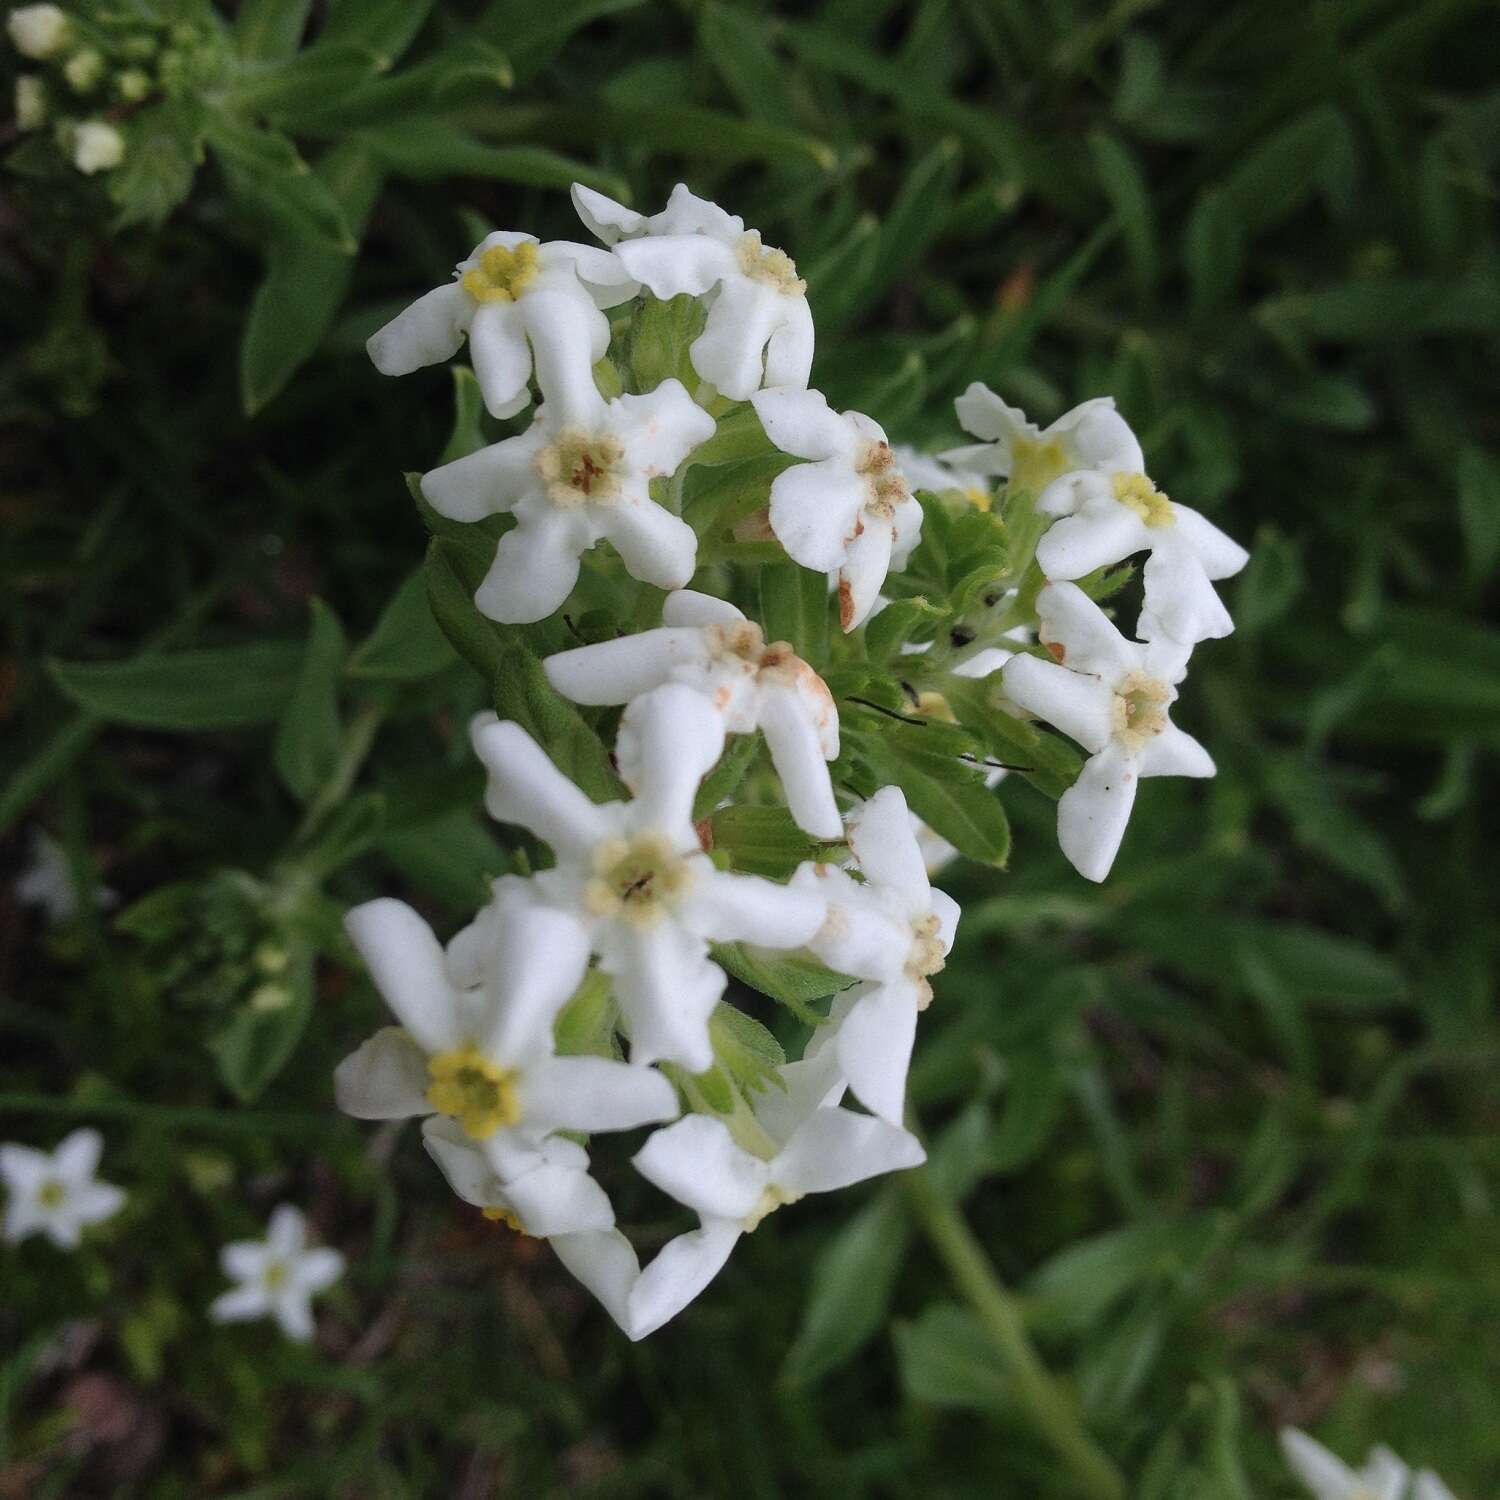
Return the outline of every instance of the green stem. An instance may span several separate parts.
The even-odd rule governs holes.
[[[1073,1473],[1081,1492],[1096,1500],[1123,1500],[1125,1488],[1121,1473],[1086,1433],[1073,1400],[1047,1371],[1029,1337],[1018,1301],[1004,1285],[957,1207],[937,1187],[926,1168],[904,1174],[902,1181],[913,1215],[947,1269],[955,1285],[971,1305],[1008,1376],[1017,1401]]]
[[[326,815],[343,802],[348,795],[371,748],[386,711],[383,704],[367,703],[357,714],[350,725],[339,760],[327,782],[317,793],[309,804],[293,839],[293,844],[300,844],[311,836]]]

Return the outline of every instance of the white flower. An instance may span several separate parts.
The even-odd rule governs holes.
[[[424,920],[402,902],[381,898],[348,912],[345,925],[380,991],[402,1025],[380,1031],[340,1064],[334,1076],[339,1107],[361,1119],[391,1119],[438,1114],[454,1119],[506,1185],[544,1165],[543,1144],[555,1131],[617,1131],[676,1117],[676,1093],[663,1075],[600,1056],[556,1056],[552,1023],[585,974],[589,953],[582,933],[563,914],[533,904],[524,881],[500,881],[488,920],[464,931],[446,955]],[[570,1228],[606,1227],[614,1221],[601,1192],[602,1204],[577,1201],[587,1220]]]
[[[1138,471],[1144,469],[1144,459],[1136,436],[1116,410],[1113,398],[1098,398],[1084,402],[1063,415],[1043,431],[983,385],[975,381],[954,403],[962,428],[985,442],[941,454],[946,463],[972,471],[1005,477],[1013,489],[1038,497],[1048,484],[1065,473],[1095,467]]]
[[[613,245],[628,274],[662,300],[683,294],[706,299],[706,325],[689,350],[695,371],[724,395],[739,402],[763,385],[805,387],[811,368],[815,332],[802,281],[792,260],[783,251],[763,245],[759,232],[745,229],[743,221],[677,185],[663,213],[647,218],[577,184],[572,192],[583,221],[605,242]]]
[[[952,460],[952,453],[940,457],[925,453],[906,445],[892,445],[896,461],[913,491],[961,494],[980,510],[988,510],[992,502],[991,490],[985,480],[988,470],[984,467],[966,468]],[[989,450],[987,446],[983,452],[988,458]]]
[[[1236,574],[1247,562],[1249,553],[1194,509],[1172,502],[1139,469],[1103,468],[1068,474],[1050,484],[1038,499],[1037,510],[1057,518],[1036,546],[1036,559],[1047,579],[1073,580],[1139,552],[1150,553],[1144,569],[1145,609],[1138,631],[1147,638],[1163,633],[1185,644],[1229,635],[1234,625],[1209,581]]]
[[[849,814],[848,841],[863,881],[832,865],[806,866],[795,875],[794,884],[821,891],[827,902],[827,917],[807,947],[828,967],[866,982],[836,999],[827,1030],[818,1032],[808,1056],[833,1046],[843,1076],[861,1103],[888,1122],[901,1124],[907,1073],[918,1015],[932,1000],[930,976],[941,970],[953,941],[960,909],[948,894],[932,888],[903,793],[895,786],[884,788]]]
[[[47,98],[45,86],[42,80],[33,75],[23,75],[16,78],[14,96],[14,111],[17,128],[21,131],[32,131],[41,127],[45,122],[47,111]]]
[[[44,60],[56,56],[67,44],[71,29],[69,19],[63,10],[55,4],[41,3],[19,7],[10,12],[7,19],[7,30],[18,52],[31,59]]]
[[[590,1175],[588,1154],[583,1147],[561,1135],[548,1136],[538,1148],[536,1162],[502,1180],[486,1153],[469,1138],[458,1121],[436,1115],[423,1122],[423,1144],[457,1195],[520,1233],[536,1238],[609,1229],[614,1225],[613,1209],[605,1192]]]
[[[61,845],[39,827],[32,834],[30,863],[17,879],[14,888],[16,898],[21,904],[37,907],[53,925],[69,921],[77,914],[80,894],[73,871]],[[92,898],[97,908],[108,909],[118,898],[115,892],[103,886],[93,888]]]
[[[454,280],[424,295],[369,338],[366,348],[380,373],[399,376],[454,356],[467,334],[473,366],[488,410],[496,417],[513,416],[527,405],[533,364],[542,395],[561,420],[588,409],[597,398],[591,367],[608,351],[609,323],[600,310],[629,299],[638,290],[615,257],[594,247],[568,242],[539,243],[533,235],[499,230],[491,234],[454,271]]]
[[[1289,1464],[1317,1500],[1403,1500],[1410,1473],[1408,1466],[1386,1447],[1378,1446],[1370,1450],[1365,1466],[1359,1471],[1352,1470],[1326,1448],[1299,1430],[1286,1427],[1279,1435],[1282,1448]],[[1419,1492],[1414,1500],[1425,1500]]]
[[[75,167],[85,175],[93,175],[97,172],[111,170],[120,164],[125,154],[125,138],[115,126],[101,121],[85,121],[77,126],[73,136],[72,160]]]
[[[37,1232],[45,1234],[58,1248],[73,1249],[79,1244],[82,1230],[114,1216],[127,1200],[122,1189],[94,1177],[103,1145],[99,1132],[87,1128],[73,1131],[50,1153],[14,1143],[0,1144],[0,1179],[5,1183],[8,1195],[3,1231],[5,1240],[14,1244]]]
[[[825,913],[821,897],[763,879],[717,870],[701,848],[691,815],[698,784],[720,757],[725,733],[723,719],[698,692],[671,682],[635,700],[624,714],[616,744],[616,760],[634,801],[595,804],[557,768],[520,725],[481,715],[473,727],[474,746],[489,773],[486,807],[495,819],[525,827],[553,848],[556,864],[531,879],[541,897],[569,917],[614,983],[635,1064],[666,1058],[697,1074],[715,1060],[708,1033],[708,1019],[726,984],[725,974],[707,958],[709,941],[742,941],[774,948],[800,947],[820,927]]]
[[[814,838],[838,839],[843,831],[826,763],[839,755],[839,729],[836,705],[824,681],[783,642],[767,644],[762,630],[728,602],[686,589],[670,594],[663,607],[664,626],[552,655],[544,665],[555,688],[574,702],[587,705],[623,704],[666,682],[682,682],[710,700],[730,733],[763,732],[794,820]]]
[[[271,1213],[266,1240],[234,1242],[221,1248],[221,1269],[237,1286],[217,1297],[208,1310],[212,1319],[222,1322],[251,1320],[269,1316],[276,1321],[285,1337],[302,1342],[311,1338],[313,1331],[310,1298],[334,1284],[346,1268],[343,1254],[331,1248],[307,1248],[305,1216],[294,1206],[281,1205]]]
[[[1140,777],[1170,775],[1213,776],[1214,764],[1202,745],[1172,724],[1167,716],[1186,666],[1187,648],[1166,640],[1142,645],[1126,640],[1074,583],[1054,583],[1042,588],[1037,600],[1040,638],[1056,659],[1050,662],[1019,654],[1004,666],[1004,689],[1012,701],[1061,730],[1092,753],[1075,784],[1062,796],[1058,808],[1058,836],[1064,854],[1084,877],[1100,882],[1110,870],[1124,833]]]
[[[500,539],[494,564],[474,597],[477,607],[490,618],[510,624],[544,619],[562,605],[576,582],[581,554],[604,538],[614,545],[632,576],[665,589],[687,584],[696,566],[697,537],[690,525],[650,497],[649,481],[674,473],[691,450],[714,434],[715,420],[694,403],[678,380],[668,379],[647,395],[623,395],[607,403],[598,396],[571,408],[545,401],[527,431],[429,472],[421,481],[422,494],[436,511],[454,520],[471,521],[506,511],[515,514],[518,524]]]
[[[62,69],[64,78],[75,92],[86,93],[96,85],[105,70],[105,58],[96,48],[83,48],[69,57]]]
[[[1431,1470],[1423,1469],[1417,1473],[1412,1494],[1412,1500],[1457,1500],[1453,1493],[1439,1476]]]
[[[923,516],[881,427],[860,412],[834,413],[819,391],[766,390],[751,398],[768,437],[778,449],[809,461],[795,465],[776,477],[770,490],[770,527],[793,560],[808,568],[837,574],[840,620],[846,633],[861,624],[872,610],[889,569],[902,567],[919,539]]]

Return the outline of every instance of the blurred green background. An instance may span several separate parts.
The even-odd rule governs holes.
[[[382,888],[412,895],[450,929],[505,854],[482,817],[460,727],[483,690],[434,633],[413,576],[425,539],[400,473],[433,465],[455,418],[445,369],[385,382],[364,361],[363,337],[496,225],[581,240],[565,191],[576,175],[653,211],[677,179],[720,201],[797,258],[819,326],[815,384],[922,447],[959,441],[950,398],[978,378],[1045,421],[1086,396],[1112,392],[1143,439],[1155,479],[1255,549],[1249,571],[1225,588],[1238,633],[1200,648],[1179,716],[1220,761],[1214,784],[1151,783],[1108,885],[1086,886],[1056,852],[1051,805],[1016,778],[1001,790],[1016,831],[1011,874],[952,867],[965,924],[919,1043],[912,1084],[943,1192],[960,1203],[1099,1441],[1146,1500],[1247,1500],[1294,1493],[1272,1442],[1278,1424],[1304,1424],[1351,1458],[1377,1440],[1438,1469],[1464,1500],[1500,1495],[1500,1135],[1492,782],[1500,729],[1500,632],[1484,621],[1500,550],[1497,14],[1470,0],[1229,0],[1215,7],[1134,0],[827,0],[827,4],[247,0],[237,15],[178,0],[81,10],[106,35],[143,28],[184,58],[144,107],[121,112],[126,163],[85,179],[45,132],[15,142],[0,190],[0,542],[9,641],[0,662],[0,815],[10,871],[49,829],[80,885],[115,893],[53,926],[0,885],[0,1137],[45,1145],[84,1121],[105,1130],[104,1177],[130,1187],[130,1207],[69,1258],[38,1241],[0,1251],[0,1496],[275,1497],[841,1495],[1061,1497],[1074,1493],[997,1373],[893,1181],[811,1202],[766,1224],[692,1310],[643,1346],[629,1346],[540,1246],[485,1223],[449,1195],[411,1132],[338,1119],[328,1075],[379,1010],[336,935],[339,911]],[[222,1241],[251,1234],[285,1198],[352,1257],[311,1350],[205,1320]],[[661,1200],[624,1188],[621,1217],[651,1231]],[[311,711],[331,718],[322,746],[277,727]]]

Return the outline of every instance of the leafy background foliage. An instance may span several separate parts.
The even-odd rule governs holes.
[[[1220,759],[1216,783],[1149,785],[1111,882],[1086,887],[1055,851],[1051,803],[1017,777],[1004,784],[1014,873],[952,868],[966,921],[918,1050],[913,1091],[936,1161],[922,1189],[959,1205],[1021,1300],[1033,1336],[1143,1500],[1290,1495],[1270,1433],[1295,1420],[1352,1455],[1379,1438],[1439,1469],[1465,1498],[1500,1492],[1494,876],[1483,820],[1500,732],[1500,635],[1485,621],[1500,544],[1493,372],[1500,321],[1492,14],[1469,0],[1157,7],[1044,0],[845,0],[776,9],[752,3],[334,4],[250,0],[228,26],[233,81],[201,98],[211,155],[157,228],[91,182],[19,178],[0,226],[5,573],[11,641],[0,678],[6,745],[0,812],[16,868],[38,823],[60,836],[76,875],[123,898],[51,931],[0,893],[0,1012],[7,1031],[0,1136],[46,1143],[84,1119],[107,1131],[105,1175],[132,1188],[130,1208],[71,1259],[35,1242],[5,1253],[0,1493],[136,1496],[686,1495],[1071,1493],[924,1239],[910,1182],[847,1193],[769,1221],[690,1314],[643,1346],[628,1346],[537,1246],[485,1224],[449,1198],[409,1132],[363,1129],[332,1113],[329,1070],[377,1013],[336,932],[340,908],[384,888],[417,892],[450,924],[511,855],[475,813],[479,781],[457,729],[485,692],[435,628],[416,569],[427,532],[398,477],[477,437],[473,391],[441,371],[382,382],[362,359],[362,337],[411,293],[437,283],[485,222],[577,237],[563,187],[576,172],[649,208],[682,176],[796,255],[819,319],[818,385],[909,441],[957,440],[949,398],[978,377],[1042,417],[1111,391],[1143,437],[1157,480],[1255,547],[1249,572],[1229,587],[1238,634],[1200,649],[1181,717]],[[289,1196],[353,1257],[312,1351],[204,1322],[218,1248]],[[336,244],[292,204],[257,205],[253,151],[234,168],[233,125],[285,141],[341,205]],[[648,1224],[660,1200],[624,1193],[623,1215]]]

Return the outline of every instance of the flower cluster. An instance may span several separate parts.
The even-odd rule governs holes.
[[[488,414],[525,425],[420,477],[420,496],[443,521],[483,525],[486,566],[472,570],[473,605],[521,655],[539,653],[534,686],[470,726],[491,817],[530,836],[524,872],[497,879],[483,910],[445,945],[410,906],[380,898],[349,913],[347,931],[395,1018],[338,1067],[339,1104],[361,1119],[421,1118],[426,1148],[459,1197],[552,1247],[633,1339],[659,1328],[709,1284],[738,1240],[780,1206],[924,1160],[904,1115],[914,1031],[953,942],[960,911],[928,878],[932,836],[911,813],[899,774],[871,772],[867,727],[841,748],[841,707],[822,672],[867,658],[866,630],[901,596],[929,515],[967,508],[987,529],[981,555],[1011,526],[1035,545],[982,579],[986,628],[900,645],[914,680],[993,679],[997,714],[1037,713],[1082,742],[1093,757],[1059,809],[1062,846],[1084,874],[1101,879],[1117,849],[1137,775],[1213,773],[1206,753],[1166,718],[1193,644],[1230,628],[1210,582],[1236,570],[1245,554],[1196,513],[1172,504],[1145,479],[1140,447],[1109,401],[1090,402],[1043,433],[980,386],[958,400],[959,420],[985,443],[935,459],[895,449],[878,423],[809,389],[815,329],[794,261],[735,216],[677,186],[662,212],[645,216],[579,185],[574,205],[598,246],[498,231],[368,341],[377,369],[398,376],[455,356],[465,341]],[[643,1264],[590,1165],[592,1136],[654,1127],[631,1159],[639,1175],[697,1219]],[[828,1002],[797,1061],[726,999],[730,974],[758,976],[774,1001],[788,957],[799,974],[825,974]],[[1086,592],[1090,573],[1146,552],[1141,643],[1122,637]],[[766,584],[744,590],[753,566],[792,576],[807,641],[767,639]],[[732,496],[693,472],[732,461],[758,474]],[[925,723],[954,722],[941,692],[908,689]],[[604,786],[578,769],[601,736],[612,740]],[[988,800],[1001,768],[967,765],[952,764]],[[745,826],[771,830],[757,862],[732,835]],[[457,643],[491,633],[438,613]]]
[[[1287,1461],[1317,1500],[1456,1500],[1451,1491],[1436,1473],[1424,1468],[1413,1477],[1410,1467],[1386,1446],[1376,1446],[1369,1452],[1365,1465],[1356,1472],[1324,1446],[1296,1428],[1283,1429],[1279,1438]]]

